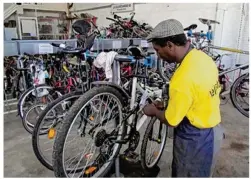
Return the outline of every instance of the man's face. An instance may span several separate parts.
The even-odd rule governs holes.
[[[167,63],[171,63],[175,62],[175,59],[173,51],[175,49],[173,49],[174,47],[166,45],[165,47],[162,47],[154,43],[153,42],[153,47],[157,53],[158,57],[163,60],[169,62]]]

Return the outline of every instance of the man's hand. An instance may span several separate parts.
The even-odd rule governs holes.
[[[153,103],[156,107],[158,109],[163,110],[164,108],[164,106],[163,101],[153,101]]]
[[[158,110],[161,108],[163,109],[163,103],[159,101],[155,101],[151,104],[147,104],[143,109],[144,114],[148,116],[152,117],[156,116],[161,122],[167,125],[171,126],[166,119],[165,118],[165,111],[163,110]],[[174,126],[172,126],[172,127],[176,127]]]
[[[156,114],[158,110],[155,106],[154,104],[147,104],[143,109],[144,114],[148,116],[152,116],[150,117],[156,116]]]

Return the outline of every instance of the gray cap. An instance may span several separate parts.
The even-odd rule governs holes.
[[[158,24],[153,30],[149,36],[147,37],[147,41],[150,41],[155,38],[163,38],[176,35],[183,34],[184,34],[184,29],[181,23],[178,21],[174,19],[169,19],[164,21],[163,21]]]

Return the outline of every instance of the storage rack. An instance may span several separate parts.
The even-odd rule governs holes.
[[[4,56],[11,56],[20,55],[24,53],[25,52],[31,54],[39,54],[39,45],[42,44],[47,44],[47,45],[53,42],[54,43],[65,43],[69,46],[76,47],[77,43],[77,39],[71,39],[67,40],[24,40],[8,41],[4,41]],[[98,52],[110,50],[114,50],[125,49],[131,44],[140,46],[149,50],[147,51],[153,51],[152,45],[148,43],[147,42],[146,40],[138,39],[95,39],[94,44],[91,50],[92,51]],[[53,53],[57,53],[58,48],[52,47],[50,48],[53,48]]]

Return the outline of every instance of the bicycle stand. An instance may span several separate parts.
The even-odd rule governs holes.
[[[123,155],[119,155],[116,159],[114,165],[107,176],[105,177],[114,177],[118,178],[125,177],[125,178],[138,177],[142,178],[143,177],[157,177],[159,173],[160,169],[158,166],[154,168],[150,171],[145,172],[141,166],[140,160],[134,161],[133,162],[131,161],[126,160],[124,156]]]

